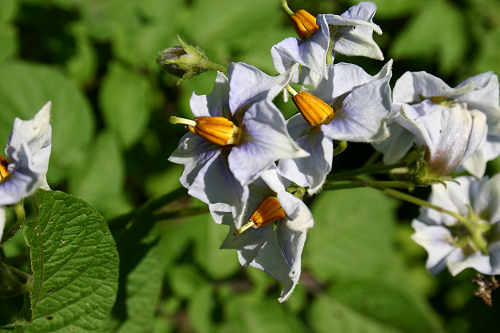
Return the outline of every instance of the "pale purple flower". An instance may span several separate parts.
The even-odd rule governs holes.
[[[498,80],[496,76],[490,72],[477,75],[462,82],[455,88],[450,87],[440,79],[425,72],[407,72],[396,82],[393,93],[394,122],[390,125],[391,135],[382,145],[375,146],[378,150],[384,153],[384,161],[389,164],[396,162],[404,156],[414,143],[426,146],[431,154],[438,149],[449,163],[442,169],[451,172],[457,168],[466,170],[477,177],[481,177],[484,173],[487,161],[494,159],[500,154],[500,116]],[[422,137],[427,137],[431,138],[432,143]],[[437,142],[441,142],[441,147],[436,147]],[[420,127],[414,124],[420,122]],[[446,114],[440,115],[440,111]]]
[[[289,133],[297,142],[301,148],[308,152],[311,156],[301,159],[283,159],[279,161],[279,170],[282,175],[299,185],[309,187],[309,193],[316,193],[321,187],[332,168],[333,150],[333,144],[332,139],[356,142],[372,142],[384,139],[387,135],[387,128],[385,122],[390,113],[391,95],[389,83],[391,75],[392,61],[389,61],[376,76],[369,75],[360,67],[355,65],[343,63],[328,66],[329,73],[328,77],[324,77],[310,92],[314,95],[333,107],[334,117],[330,122],[312,128],[300,113],[293,116],[287,122]]]
[[[456,182],[446,182],[446,186],[434,183],[429,201],[433,204],[446,209],[463,217],[465,223],[448,214],[425,207],[421,208],[420,218],[414,220],[412,225],[415,230],[412,239],[427,250],[428,256],[426,266],[431,272],[436,273],[447,267],[452,275],[456,275],[467,268],[472,268],[484,274],[495,275],[500,273],[500,174],[490,179],[486,178],[478,179],[471,177],[460,177],[455,179]],[[480,236],[474,238],[473,233]]]
[[[8,205],[12,205],[35,192],[38,188],[49,189],[46,179],[46,175],[48,168],[51,149],[51,136],[50,115],[51,103],[47,102],[31,120],[22,120],[16,117],[9,140],[4,150],[6,159],[6,163],[1,166],[6,168],[8,175],[4,178],[0,177],[0,207]]]
[[[171,162],[184,164],[185,168],[180,180],[181,184],[188,189],[189,194],[209,204],[222,203],[233,203],[232,207],[241,206],[244,187],[257,178],[262,171],[273,165],[275,161],[281,158],[297,158],[309,155],[297,146],[287,132],[285,119],[271,101],[290,80],[291,72],[274,77],[267,75],[254,67],[243,63],[234,63],[229,66],[229,80],[224,74],[219,72],[211,94],[199,96],[194,93],[190,101],[191,109],[195,117],[212,116],[222,116],[230,120],[242,130],[241,139],[238,144],[226,146],[216,145],[193,133],[188,133],[182,138],[178,147],[169,158]]]
[[[372,37],[373,31],[380,35],[382,32],[379,26],[374,24],[372,20],[376,10],[376,5],[371,2],[361,2],[340,15],[328,14],[319,14],[315,20],[320,29],[310,37],[304,40],[300,40],[296,38],[287,38],[273,46],[271,50],[274,66],[279,73],[283,73],[289,70],[294,64],[299,63],[303,68],[301,72],[301,81],[307,84],[315,84],[323,77],[328,76],[327,62],[327,53],[331,37],[333,38],[333,51],[350,56],[363,56],[383,60],[382,52]]]
[[[290,296],[299,280],[301,271],[301,257],[306,238],[307,230],[313,226],[314,221],[311,213],[305,204],[299,199],[285,190],[289,183],[278,175],[274,167],[261,174],[260,178],[248,186],[248,198],[244,207],[235,215],[227,214],[223,219],[223,223],[230,226],[229,234],[223,243],[221,248],[236,249],[241,265],[254,267],[263,270],[281,282],[283,287],[279,301],[283,302]],[[235,234],[236,230],[240,229],[249,219],[260,203],[269,196],[276,196],[286,215],[283,219],[257,229],[251,228],[239,234]],[[211,206],[212,214],[215,209]]]

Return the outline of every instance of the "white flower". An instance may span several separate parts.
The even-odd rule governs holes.
[[[16,203],[35,192],[38,188],[49,189],[46,179],[46,175],[48,168],[51,149],[51,136],[50,115],[51,103],[47,102],[33,118],[34,119],[24,121],[18,118],[14,119],[14,125],[8,142],[5,149],[6,159],[2,158],[0,161],[0,206],[11,205]]]
[[[4,207],[0,207],[0,242],[1,242],[6,221],[6,214],[5,209]]]
[[[500,274],[500,174],[490,179],[485,178],[478,180],[473,177],[462,177],[456,178],[457,183],[448,181],[445,186],[438,184],[432,185],[432,193],[429,200],[432,204],[439,206],[461,216],[460,220],[451,215],[428,208],[422,208],[419,218],[414,220],[412,225],[415,230],[412,239],[427,250],[429,256],[426,266],[431,272],[436,273],[447,267],[453,276],[468,268],[473,268],[481,273],[493,275]]]
[[[249,191],[245,206],[236,216],[228,214],[223,218],[223,223],[230,226],[229,234],[223,243],[222,248],[237,249],[240,265],[254,267],[264,271],[282,282],[283,287],[279,301],[283,302],[289,297],[299,280],[301,271],[301,257],[306,238],[307,230],[313,226],[313,217],[306,205],[299,199],[286,191],[285,186],[288,182],[278,176],[277,171],[273,168],[262,173],[260,178],[248,186]],[[220,205],[216,208],[211,206],[211,211],[214,218],[218,219],[223,209]]]
[[[453,166],[465,169],[476,177],[484,175],[487,161],[491,160],[500,155],[500,115],[498,77],[491,72],[479,74],[464,81],[455,88],[450,87],[440,79],[425,72],[407,72],[396,82],[393,92],[393,121],[390,127],[391,136],[381,144],[375,145],[376,149],[384,153],[384,161],[388,164],[394,163],[401,159],[415,142],[421,145],[425,132],[434,132],[437,136],[439,130],[448,135],[453,134],[458,139],[453,150],[449,150],[450,154],[462,150],[467,150],[467,154],[462,154],[460,164]],[[455,123],[455,129],[449,124],[442,128],[436,126],[437,119],[427,121],[428,117],[439,118],[448,118]],[[414,126],[408,124],[416,121],[419,117],[422,125],[419,130]],[[442,116],[430,115],[437,110],[451,114]],[[452,141],[456,138],[436,138],[432,141]],[[457,156],[447,156],[451,160],[456,160]],[[467,126],[460,127],[461,121]],[[403,117],[398,114],[403,109]],[[410,108],[419,109],[415,112]],[[472,129],[468,124],[473,123]]]

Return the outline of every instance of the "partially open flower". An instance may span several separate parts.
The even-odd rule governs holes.
[[[199,96],[193,93],[190,102],[194,120],[171,117],[173,123],[186,125],[190,132],[182,138],[178,147],[168,159],[173,162],[186,165],[180,181],[188,189],[189,194],[209,204],[233,202],[235,206],[241,205],[243,187],[257,178],[262,171],[273,165],[275,161],[281,158],[296,158],[308,155],[296,145],[287,132],[285,118],[271,101],[290,80],[292,73],[275,77],[270,76],[251,66],[241,63],[234,63],[229,66],[229,79],[219,71],[212,94]]]
[[[294,24],[294,28],[301,39],[307,39],[319,29],[319,27],[316,22],[316,17],[311,14],[305,10],[301,9],[296,12],[291,17]]]
[[[306,238],[307,230],[313,226],[313,217],[306,205],[299,199],[285,190],[291,183],[278,176],[274,167],[263,172],[261,177],[248,186],[246,205],[233,214],[226,214],[221,222],[230,226],[230,231],[221,248],[237,249],[240,263],[244,266],[251,266],[264,271],[282,282],[283,287],[279,301],[283,302],[290,296],[299,280],[301,271],[301,257]],[[210,208],[213,216],[216,209]]]
[[[11,205],[16,203],[33,193],[39,188],[49,189],[46,179],[51,148],[51,137],[50,114],[51,103],[48,101],[34,117],[33,119],[24,121],[17,118],[15,119],[13,129],[5,149],[5,154],[6,158],[0,156],[0,206]]]
[[[472,268],[484,274],[496,275],[500,273],[500,174],[490,179],[486,178],[477,180],[473,177],[457,177],[454,182],[446,182],[446,186],[439,184],[432,185],[432,191],[429,202],[452,212],[455,216],[427,208],[422,208],[419,218],[414,220],[412,225],[415,230],[412,239],[417,243],[425,248],[428,253],[427,267],[431,272],[436,273],[447,267],[453,276],[468,268]]]

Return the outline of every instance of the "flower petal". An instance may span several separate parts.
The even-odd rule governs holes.
[[[391,111],[391,102],[389,81],[390,79],[390,74],[384,77],[375,79],[359,86],[355,87],[347,94],[338,98],[334,103],[334,108],[336,112],[334,119],[329,123],[322,126],[322,131],[327,137],[338,140],[342,140],[358,142],[372,142],[381,140],[388,136],[386,121]]]
[[[308,153],[299,148],[287,133],[285,121],[278,109],[271,103],[265,100],[254,104],[245,112],[243,120],[244,136],[240,145],[233,147],[228,157],[229,165],[232,172],[242,185],[246,185],[256,179],[262,171],[274,164],[274,161],[284,158],[298,158],[308,156]]]
[[[229,104],[231,112],[233,115],[243,107],[247,106],[253,102],[266,99],[272,101],[284,88],[290,81],[295,72],[298,70],[298,66],[292,66],[289,70],[278,76],[270,76],[253,66],[243,63],[231,63],[228,68],[230,85],[229,96]]]
[[[1,242],[5,226],[6,220],[6,214],[5,207],[0,207],[0,242]]]
[[[380,27],[373,23],[372,19],[376,11],[376,5],[371,2],[362,2],[354,6],[350,7],[347,11],[340,15],[326,14],[325,18],[328,24],[333,26],[334,32],[334,50],[339,53],[352,56],[363,56],[380,60],[384,59],[382,52],[372,37],[374,31],[378,34],[382,34]]]
[[[217,72],[217,75],[212,92],[207,95],[198,95],[193,93],[190,99],[190,107],[192,112],[195,117],[208,116],[220,116],[224,114],[228,110],[226,110],[228,102],[229,82],[225,74],[221,72]]]
[[[333,152],[333,141],[323,135],[320,130],[313,130],[307,123],[301,114],[296,114],[287,121],[287,126],[290,134],[293,138],[303,150],[307,151],[310,155],[309,157],[294,159],[281,159],[278,164],[280,174],[300,186],[308,187],[311,194],[316,193],[322,186],[332,168]]]
[[[452,244],[453,236],[446,228],[434,225],[430,225],[423,223],[418,220],[413,220],[412,225],[416,232],[411,236],[412,240],[424,248],[428,253],[428,258],[425,267],[435,274],[444,269],[447,257],[456,249]]]

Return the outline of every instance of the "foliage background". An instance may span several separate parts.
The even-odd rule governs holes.
[[[277,0],[206,1],[200,0],[0,0],[0,142],[6,142],[14,116],[29,118],[47,100],[53,100],[53,153],[48,177],[53,188],[66,191],[89,202],[108,219],[124,213],[152,198],[176,189],[182,168],[166,161],[185,129],[168,124],[170,114],[190,116],[188,101],[192,91],[202,95],[211,91],[214,73],[205,73],[177,87],[175,77],[161,71],[155,60],[158,51],[176,44],[176,35],[204,49],[212,60],[224,64],[234,61],[243,61],[274,73],[269,52],[271,45],[295,33]],[[105,331],[114,332],[470,332],[495,329],[500,312],[499,297],[494,297],[494,306],[489,308],[473,295],[472,272],[467,271],[453,279],[446,271],[434,278],[424,269],[425,252],[410,240],[410,220],[418,214],[417,208],[393,200],[373,190],[365,189],[323,193],[311,202],[316,224],[310,233],[304,253],[302,280],[290,300],[281,305],[276,300],[280,286],[261,271],[240,268],[234,251],[218,249],[227,231],[211,222],[208,214],[182,219],[171,219],[154,223],[145,216],[138,218],[129,230],[112,229],[120,256],[120,281],[118,299]],[[425,70],[441,77],[452,86],[471,75],[490,70],[500,73],[500,2],[487,0],[377,0],[378,10],[375,19],[385,33],[376,38],[386,57],[395,59],[393,80],[408,70]],[[372,150],[368,145],[356,144],[334,160],[334,171],[360,166]],[[289,1],[292,9],[306,8],[312,13],[343,12],[355,1],[298,1]],[[19,235],[5,245],[4,251],[9,263],[29,272],[23,236]],[[0,325],[22,318],[24,298],[19,296],[0,300]],[[339,58],[335,60],[355,62],[374,74],[383,63],[360,58]],[[200,204],[191,199],[181,199],[168,208],[176,209]],[[500,171],[500,159],[488,165],[490,174]],[[287,116],[295,112],[293,106],[281,105]],[[425,199],[428,193],[424,190],[416,193]]]

